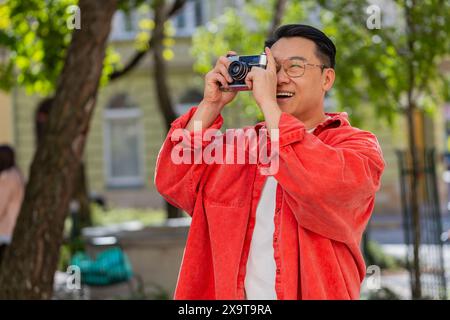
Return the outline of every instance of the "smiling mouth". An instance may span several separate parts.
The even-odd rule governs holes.
[[[288,99],[294,96],[295,94],[296,93],[288,92],[278,92],[277,95],[277,99],[284,100]]]

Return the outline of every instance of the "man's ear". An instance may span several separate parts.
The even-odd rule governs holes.
[[[330,68],[326,68],[328,69],[324,69],[323,85],[323,90],[325,91],[329,91],[332,87],[334,83],[335,77],[335,73],[334,69]]]

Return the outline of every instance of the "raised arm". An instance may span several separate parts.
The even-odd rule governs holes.
[[[306,133],[303,123],[291,115],[283,113],[279,122],[280,138],[279,170],[274,176],[286,192],[285,195],[287,203],[295,214],[299,225],[323,236],[338,241],[347,242],[359,239],[370,217],[374,203],[375,192],[379,189],[381,175],[385,166],[380,147],[375,136],[369,132],[347,126],[329,129],[334,131],[329,133],[323,141],[312,134]]]

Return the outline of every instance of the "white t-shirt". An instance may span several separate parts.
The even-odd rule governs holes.
[[[247,269],[244,284],[247,300],[276,300],[275,283],[276,266],[274,258],[273,240],[274,226],[274,221],[273,221],[275,209],[276,190],[278,184],[276,180],[273,176],[269,176],[266,180],[256,212],[255,225],[252,237],[247,264]]]
[[[273,236],[275,227],[274,222],[274,217],[276,202],[276,192],[278,183],[273,176],[269,176],[266,181],[256,211],[255,225],[250,246],[249,256],[246,267],[246,275],[244,283],[245,291],[247,300],[276,300],[277,298],[275,287],[276,265],[274,257]],[[312,133],[315,127],[306,131]]]

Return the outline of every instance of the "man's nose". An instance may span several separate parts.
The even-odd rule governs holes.
[[[286,73],[283,68],[279,68],[281,69],[277,72],[277,83],[278,85],[288,83],[290,80],[289,76]]]

